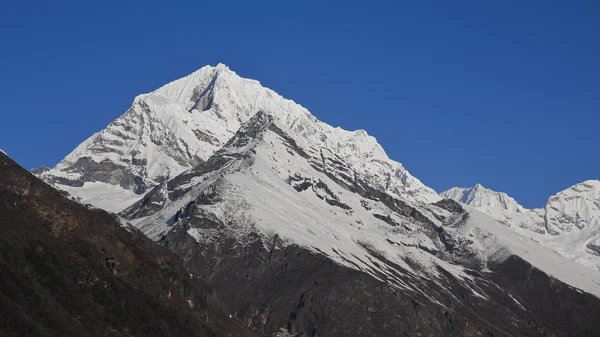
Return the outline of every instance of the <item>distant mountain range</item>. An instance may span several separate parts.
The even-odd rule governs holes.
[[[541,244],[566,257],[596,270],[600,270],[600,180],[590,180],[575,185],[550,197],[544,208],[536,209],[527,209],[518,204],[515,200],[504,193],[493,191],[485,188],[479,184],[472,188],[453,188],[440,194],[443,197],[457,201],[482,211],[502,223],[523,235],[532,238]]]

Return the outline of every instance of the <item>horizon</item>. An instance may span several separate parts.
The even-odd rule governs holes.
[[[343,13],[336,4],[322,5],[315,14],[310,6],[278,5],[280,17],[262,9],[274,10],[263,4],[243,10],[247,4],[240,3],[224,26],[217,16],[195,20],[194,10],[182,14],[176,6],[142,7],[115,3],[119,11],[93,4],[42,4],[31,11],[23,4],[10,3],[0,16],[1,27],[15,34],[2,36],[6,59],[0,66],[3,118],[0,134],[0,147],[26,169],[56,164],[83,141],[125,112],[135,96],[155,89],[207,65],[225,64],[241,77],[250,78],[307,108],[315,117],[328,124],[350,130],[363,129],[378,140],[390,158],[401,163],[412,175],[439,193],[454,187],[481,185],[509,195],[526,208],[542,207],[550,196],[580,182],[599,179],[600,158],[594,155],[600,118],[599,92],[600,62],[593,57],[600,52],[600,42],[594,38],[599,31],[600,5],[591,2],[578,8],[551,4],[481,4],[475,7],[440,3],[431,12],[425,5],[389,5],[382,11],[347,4]],[[197,41],[188,42],[194,31],[212,25],[206,49]],[[165,22],[145,22],[145,17],[163,17]],[[209,10],[219,12],[219,4],[211,4]],[[309,19],[315,22],[315,27],[305,25]]]

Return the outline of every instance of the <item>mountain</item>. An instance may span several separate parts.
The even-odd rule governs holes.
[[[532,210],[524,208],[513,198],[502,192],[497,192],[486,188],[477,183],[473,188],[466,188],[454,187],[447,191],[440,193],[441,197],[453,200],[478,209],[489,215],[503,224],[511,226],[512,225],[542,234],[546,233],[546,229],[543,222],[544,213],[536,209]]]
[[[53,169],[36,171],[42,178],[84,202],[113,211],[145,235],[176,253],[195,280],[210,287],[222,313],[262,336],[383,336],[409,335],[442,336],[599,336],[600,324],[594,315],[600,310],[600,272],[574,262],[475,209],[441,197],[410,174],[401,164],[389,159],[377,141],[362,131],[346,131],[320,122],[305,109],[250,80],[241,78],[224,65],[205,68],[150,93],[136,98],[132,107],[107,127],[83,143]],[[488,197],[497,204],[506,199]]]
[[[184,268],[180,259],[113,215],[100,210],[91,210],[70,200],[23,169],[4,154],[0,153],[0,254],[0,336],[252,336],[256,336],[253,332],[232,321],[217,309],[209,287],[193,279]]]
[[[189,270],[217,289],[226,313],[246,321],[263,335],[270,336],[282,330],[289,334],[358,335],[388,336],[397,333],[453,336],[458,335],[474,336],[484,333],[530,336],[548,330],[558,335],[572,328],[584,335],[592,332],[587,318],[567,328],[568,322],[549,318],[567,314],[554,305],[542,304],[536,298],[558,291],[560,302],[569,307],[585,303],[599,303],[600,287],[596,282],[600,274],[554,254],[532,240],[526,240],[481,213],[466,210],[456,203],[442,200],[433,204],[415,203],[393,197],[362,179],[345,180],[349,165],[336,154],[315,149],[314,144],[290,133],[270,114],[259,112],[242,126],[226,145],[205,162],[155,188],[144,198],[121,213],[147,235],[170,248],[183,258]],[[487,321],[499,315],[509,318],[504,322]],[[576,291],[563,282],[584,290],[592,295]]]
[[[600,180],[590,180],[575,185],[549,198],[545,208],[546,212],[546,227],[549,233],[553,235],[581,231],[587,228],[597,225],[600,218]]]
[[[506,225],[550,248],[554,251],[579,263],[600,270],[600,180],[590,180],[575,185],[550,197],[544,207],[539,209],[527,209],[519,205],[515,200],[504,193],[490,190],[485,188],[479,184],[472,188],[453,188],[440,194],[444,198],[452,199],[480,210]]]
[[[500,209],[516,213],[524,213],[525,209],[512,198],[506,194],[501,192],[496,192],[488,189],[477,183],[473,188],[460,188],[456,187],[442,193],[441,196],[445,198],[452,199],[459,202],[467,204],[474,207],[496,209]]]
[[[222,63],[214,67],[206,66],[187,76],[166,85],[151,93],[136,97],[130,109],[101,131],[91,136],[53,168],[40,174],[41,178],[68,192],[82,201],[110,211],[118,211],[137,200],[148,190],[207,160],[233,136],[240,126],[259,110],[267,111],[292,133],[346,158],[354,174],[368,176],[380,187],[389,190],[392,195],[416,201],[430,202],[439,200],[439,195],[415,178],[400,164],[389,159],[380,145],[363,130],[350,132],[321,123],[303,107],[260,85],[258,81],[241,78]]]

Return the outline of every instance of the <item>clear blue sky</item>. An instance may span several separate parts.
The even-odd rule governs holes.
[[[527,207],[541,206],[551,194],[583,180],[600,178],[600,1],[432,1],[398,2],[359,1],[351,4],[337,1],[47,1],[5,0],[0,2],[0,146],[26,168],[55,164],[82,141],[128,109],[134,97],[209,64],[224,63],[242,76],[259,79],[263,84],[309,108],[321,120],[348,129],[362,128],[378,138],[390,157],[401,162],[423,182],[439,191],[455,186],[470,186],[478,182],[487,187],[507,192]]]

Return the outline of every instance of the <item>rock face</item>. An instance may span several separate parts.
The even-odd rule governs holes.
[[[589,180],[573,186],[550,197],[544,208],[536,209],[527,209],[518,204],[515,200],[504,193],[490,190],[478,185],[472,188],[453,188],[442,193],[440,196],[463,203],[482,211],[504,224],[515,229],[525,236],[532,238],[556,252],[577,262],[600,271],[600,180]]]
[[[600,272],[572,262],[531,238],[509,228],[481,212],[440,196],[411,175],[398,163],[389,159],[379,144],[363,131],[350,132],[319,122],[309,111],[251,80],[243,79],[224,66],[207,67],[146,95],[137,96],[131,110],[85,142],[53,169],[39,173],[41,177],[86,203],[114,211],[154,241],[159,242],[181,257],[195,281],[211,286],[213,304],[229,318],[263,336],[574,336],[599,336],[600,326],[594,316],[600,308]],[[507,196],[488,195],[486,206],[502,206],[506,214],[523,209]]]
[[[229,320],[212,303],[212,291],[197,280],[191,278],[178,258],[114,216],[100,210],[91,210],[64,197],[57,191],[24,170],[2,153],[0,155],[0,256],[0,335],[7,336],[254,336],[254,333]]]

